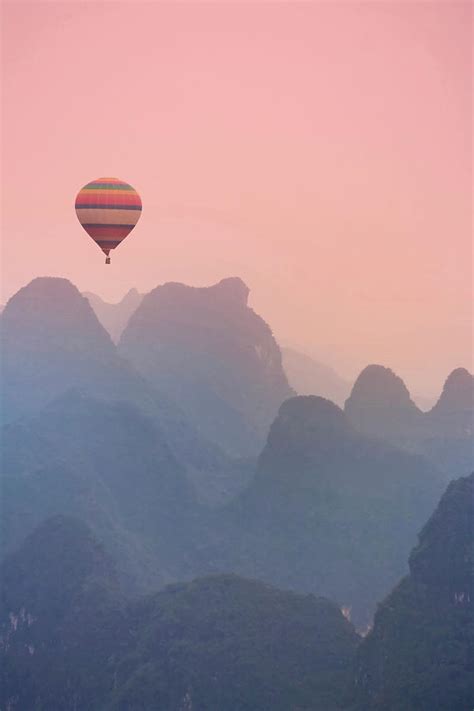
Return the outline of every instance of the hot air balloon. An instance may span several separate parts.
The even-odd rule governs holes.
[[[83,228],[102,250],[106,256],[106,264],[110,264],[109,250],[115,249],[127,236],[137,223],[141,215],[142,205],[140,197],[132,186],[116,178],[100,178],[85,185],[79,192],[76,198],[75,207],[77,216]]]

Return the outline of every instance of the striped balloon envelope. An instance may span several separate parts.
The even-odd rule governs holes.
[[[138,222],[142,209],[142,203],[139,195],[132,186],[116,178],[100,178],[85,185],[79,192],[76,198],[75,207],[77,216],[83,228],[102,250],[106,256],[106,264],[110,263],[109,251],[115,249],[127,236]]]

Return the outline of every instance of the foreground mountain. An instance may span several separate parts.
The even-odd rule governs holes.
[[[474,378],[467,370],[460,368],[453,371],[447,379],[439,400],[431,410],[424,414],[413,402],[403,381],[389,369],[378,365],[370,365],[360,374],[345,405],[346,415],[357,430],[370,436],[376,436],[412,452],[417,452],[429,458],[451,478],[453,474],[462,475],[470,473],[474,467]]]
[[[109,335],[100,324],[87,299],[68,280],[56,278],[37,278],[10,299],[1,317],[2,361],[2,418],[4,422],[13,422],[23,416],[37,415],[45,406],[71,389],[76,389],[95,398],[112,402],[121,401],[131,403],[152,420],[173,451],[174,456],[185,468],[199,498],[204,502],[215,504],[233,495],[244,485],[252,470],[252,463],[232,461],[216,444],[208,441],[197,430],[176,404],[164,392],[158,392],[119,355]],[[22,445],[28,449],[28,440]]]
[[[283,366],[290,385],[298,395],[316,395],[327,398],[342,407],[350,392],[350,386],[335,370],[307,355],[287,347],[282,349]]]
[[[132,314],[136,311],[143,298],[143,294],[140,294],[135,288],[131,288],[125,295],[120,302],[114,303],[105,302],[100,296],[90,292],[84,292],[83,295],[87,298],[93,309],[99,321],[104,327],[110,335],[113,341],[117,343]]]
[[[121,642],[118,622],[124,602],[118,588],[114,565],[85,525],[78,520],[60,516],[47,520],[27,539],[19,550],[2,564],[0,572],[0,710],[5,711],[87,709],[108,690],[109,684],[104,668],[110,654],[119,649]]]
[[[3,566],[1,573],[2,588],[0,608],[2,685],[0,704],[1,711],[47,711],[156,709],[160,711],[243,711],[287,711],[291,708],[309,711],[337,711],[359,638],[334,604],[324,599],[279,591],[262,584],[232,576],[217,576],[172,586],[153,596],[125,605],[117,593],[113,566],[84,525],[70,519],[56,518],[44,523]]]
[[[154,708],[173,711],[190,708],[197,711],[241,711],[286,711],[291,708],[312,711],[329,711],[337,709],[357,641],[354,630],[334,604],[325,599],[285,592],[235,576],[216,576],[169,588],[135,607],[133,611],[135,642],[119,668],[119,678],[126,669],[127,676],[114,695],[111,708],[123,711],[133,708]]]
[[[147,294],[131,318],[120,340],[119,350],[149,382],[176,402],[206,438],[217,443],[233,455],[246,456],[258,453],[280,404],[292,393],[282,367],[280,350],[267,324],[247,305],[249,290],[239,278],[228,278],[209,288],[195,288],[176,283],[168,283]]]
[[[474,475],[454,481],[450,484],[437,509],[421,532],[418,545],[410,555],[410,573],[380,606],[375,617],[374,628],[363,643],[359,652],[356,691],[359,711],[471,711],[474,706],[474,678],[472,665],[474,644]]]
[[[283,404],[271,428],[267,444],[259,460],[256,476],[244,493],[226,509],[221,528],[228,531],[217,559],[217,565],[244,575],[259,578],[282,587],[315,592],[336,600],[352,614],[352,618],[359,627],[370,622],[376,604],[404,574],[408,554],[419,528],[432,510],[442,490],[443,478],[426,460],[357,433],[339,407],[322,398],[311,396],[293,398]]]

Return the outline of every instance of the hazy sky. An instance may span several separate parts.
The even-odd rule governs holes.
[[[350,376],[371,361],[391,366],[418,392],[437,391],[451,368],[472,363],[471,328],[472,270],[471,249],[472,165],[471,4],[451,2],[214,2],[16,2],[4,3],[3,86],[3,301],[36,275],[61,275],[109,300],[117,300],[133,285],[143,292],[168,280],[205,286],[229,275],[240,275],[252,289],[251,304],[268,321],[281,341],[300,345]],[[137,228],[112,256],[112,265],[105,267],[103,255],[79,225],[74,210],[75,193],[89,180],[110,175],[129,181],[141,194],[144,212]]]

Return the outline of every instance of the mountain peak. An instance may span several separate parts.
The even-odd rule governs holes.
[[[411,399],[410,394],[403,380],[390,369],[379,365],[369,365],[359,375],[345,404],[345,412],[355,429],[371,436],[386,437],[388,432],[391,441],[396,441],[413,433],[413,428],[419,426],[422,413]]]
[[[389,368],[376,364],[372,364],[363,369],[356,381],[346,405],[351,405],[355,402],[360,404],[386,406],[392,406],[412,408],[415,407],[410,397],[410,394],[403,380],[398,376]]]
[[[287,400],[281,405],[277,417],[271,427],[267,445],[270,450],[299,451],[327,450],[348,437],[353,433],[343,411],[336,405],[327,399],[317,396],[297,396]]]
[[[58,277],[37,277],[23,287],[10,298],[5,307],[4,312],[6,318],[11,312],[26,307],[35,310],[47,306],[53,309],[56,314],[68,303],[83,298],[77,288],[67,279]]]
[[[123,303],[131,299],[136,300],[140,295],[138,291],[135,287],[131,287],[128,291],[123,297],[119,303]]]
[[[280,418],[299,420],[316,424],[321,424],[330,422],[332,426],[347,429],[347,423],[343,411],[331,401],[325,398],[314,395],[307,395],[305,396],[296,396],[288,399],[281,405],[278,413]]]
[[[452,371],[446,380],[440,397],[433,409],[435,411],[470,410],[474,410],[474,376],[466,369],[461,367]]]
[[[64,390],[74,385],[82,386],[91,381],[96,373],[96,384],[108,375],[110,363],[118,361],[114,346],[108,334],[99,322],[89,302],[69,280],[58,278],[37,278],[21,289],[9,301],[1,317],[4,408],[3,413],[4,421],[11,421],[21,414],[35,410],[45,404]]]
[[[41,522],[36,529],[27,536],[20,548],[5,559],[2,568],[4,586],[7,591],[15,582],[15,599],[10,599],[9,604],[19,606],[28,602],[34,606],[34,600],[40,599],[51,587],[56,576],[60,575],[63,597],[74,596],[88,577],[93,576],[115,579],[115,564],[95,538],[89,527],[81,520],[72,516],[55,515]],[[28,575],[23,574],[27,569]]]
[[[250,290],[240,277],[229,277],[223,279],[211,288],[222,297],[235,302],[246,306],[248,302],[248,298]]]
[[[102,357],[113,352],[113,345],[106,331],[99,323],[89,302],[68,279],[52,277],[40,277],[33,280],[10,298],[2,314],[2,330],[4,354],[7,366],[11,349],[17,352],[21,343],[22,357],[28,354],[35,361],[49,354],[64,352],[85,353],[88,357],[92,354]]]

